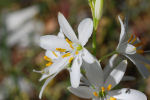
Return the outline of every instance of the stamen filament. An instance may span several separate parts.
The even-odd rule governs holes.
[[[93,94],[94,96],[98,97],[98,93],[97,92],[93,92]]]
[[[110,83],[107,88],[108,91],[110,91],[112,87],[112,85]]]
[[[69,44],[72,49],[74,49],[72,45],[73,44],[70,40],[66,38],[67,43]]]
[[[62,54],[62,58],[63,58],[71,56],[71,53],[67,53],[63,55]]]
[[[71,63],[74,58],[75,57],[71,57],[69,60],[69,63]]]
[[[140,54],[143,54],[144,52],[144,50],[137,50],[136,52]]]
[[[136,47],[142,46],[142,43],[141,42],[134,45]]]
[[[106,91],[105,90],[105,88],[103,87],[101,87],[102,92]]]
[[[77,51],[75,52],[76,56],[79,52]]]
[[[110,100],[118,100],[116,98],[112,97],[110,97]]]
[[[46,65],[46,67],[47,67],[53,64],[52,62],[48,62]]]
[[[133,40],[132,39],[131,44],[133,44],[137,39],[136,35]]]
[[[44,59],[47,61],[51,62],[52,60],[52,59],[46,56],[44,56]]]
[[[58,48],[56,48],[57,51],[62,52],[66,52],[66,49]]]
[[[55,57],[59,57],[58,56],[53,50],[52,52]]]
[[[131,40],[133,39],[133,34],[132,34],[128,41],[128,43],[132,41]]]

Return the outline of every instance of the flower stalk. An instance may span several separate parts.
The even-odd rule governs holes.
[[[102,57],[99,61],[100,62],[105,59],[115,54],[119,54],[118,53],[117,51],[114,51]]]
[[[93,33],[93,37],[92,41],[93,39],[92,44],[93,50],[93,54],[96,55],[96,44],[97,46],[96,41],[96,35],[97,29],[99,22],[100,19],[102,15],[103,5],[103,0],[89,0],[89,4],[91,8],[93,20],[93,24],[94,28]]]

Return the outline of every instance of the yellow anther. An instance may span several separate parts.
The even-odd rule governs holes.
[[[112,85],[110,83],[107,88],[108,91],[110,91],[112,87]]]
[[[134,45],[136,47],[142,46],[142,43],[141,42]]]
[[[140,54],[143,54],[144,52],[144,50],[137,50],[136,52]]]
[[[128,41],[128,44],[133,38],[133,34],[132,34]]]
[[[58,56],[53,50],[52,52],[55,57],[59,57]]]
[[[46,61],[50,61],[51,63],[52,59],[47,57],[48,56],[44,56],[44,58]]]
[[[103,87],[101,87],[101,91],[104,92],[105,90],[105,88]]]
[[[58,48],[56,48],[56,50],[62,52],[66,52],[66,49]]]
[[[63,58],[71,56],[71,53],[67,53],[61,56],[63,57]]]
[[[67,43],[69,44],[72,49],[74,49],[72,45],[73,44],[70,40],[66,38]]]
[[[93,94],[94,96],[98,97],[98,93],[97,92],[93,92]]]
[[[75,57],[71,57],[69,60],[69,63],[71,63],[74,58]]]
[[[48,62],[46,65],[46,67],[47,67],[53,64],[52,62]]]
[[[133,44],[137,39],[136,35],[133,40],[132,39],[131,44]]]
[[[66,40],[69,44],[73,44],[72,43],[70,40],[66,38]]]
[[[79,52],[77,51],[75,52],[76,56]]]
[[[110,97],[110,100],[118,100],[116,98],[112,97]]]

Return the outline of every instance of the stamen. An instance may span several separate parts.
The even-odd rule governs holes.
[[[136,35],[133,40],[132,39],[131,44],[133,44],[137,39]]]
[[[51,63],[52,59],[46,56],[44,56],[44,58],[46,61],[50,61]]]
[[[47,67],[53,64],[52,62],[48,62],[46,65],[46,67]]]
[[[102,92],[106,91],[105,90],[105,88],[103,87],[101,87]]]
[[[58,56],[53,50],[52,52],[55,57],[59,57]]]
[[[142,46],[142,43],[141,42],[134,45],[136,47]]]
[[[140,54],[143,54],[144,52],[144,50],[137,50],[136,52]]]
[[[128,44],[133,38],[133,34],[132,34],[128,41]]]
[[[112,85],[110,83],[107,88],[108,91],[110,91],[112,87]]]
[[[43,73],[43,71],[38,71],[34,69],[33,68],[33,72],[39,73]]]
[[[72,55],[71,54],[71,53],[67,53],[61,56],[64,58]]]
[[[72,45],[73,44],[70,40],[66,38],[67,43],[69,44],[72,49],[74,49]]]
[[[66,49],[58,48],[56,48],[56,50],[62,52],[66,52]]]
[[[69,63],[71,63],[74,58],[75,57],[71,57],[69,60]]]
[[[118,100],[116,98],[112,97],[110,97],[110,100]]]
[[[77,56],[79,52],[77,51],[75,53]]]
[[[98,96],[97,92],[93,92],[93,95],[97,97],[98,97]]]

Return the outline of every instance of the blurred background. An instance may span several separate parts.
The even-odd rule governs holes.
[[[1,0],[0,3],[0,100],[39,100],[38,97],[39,93],[44,81],[40,82],[38,80],[42,74],[34,73],[32,69],[42,70],[45,66],[45,62],[43,58],[44,54],[44,50],[40,48],[38,44],[40,36],[48,34],[57,34],[59,31],[59,27],[57,17],[58,12],[62,12],[77,33],[77,26],[81,20],[87,17],[91,17],[91,12],[88,4],[88,0]],[[148,0],[104,0],[104,6],[103,15],[100,21],[99,27],[97,33],[97,55],[96,55],[98,59],[108,53],[113,51],[116,47],[119,39],[120,31],[120,25],[117,18],[119,14],[123,20],[128,14],[129,20],[128,32],[133,33],[139,36],[144,46],[143,45],[144,50],[150,50],[150,1]],[[69,74],[67,70],[64,70],[55,77],[53,81],[49,83],[44,92],[42,100],[86,100],[77,97],[70,93],[65,87],[70,86],[69,78]],[[129,61],[128,69],[127,70],[126,75],[130,75],[136,78],[134,81],[122,81],[118,88],[124,87],[137,89],[143,92],[147,95],[150,100],[150,78],[144,80],[139,73],[134,65]],[[92,51],[91,42],[91,38],[86,46],[88,50]],[[102,62],[102,66],[104,67],[108,60],[108,58]],[[146,57],[150,59],[150,54],[145,54]],[[146,65],[148,69],[150,69],[150,65]]]

